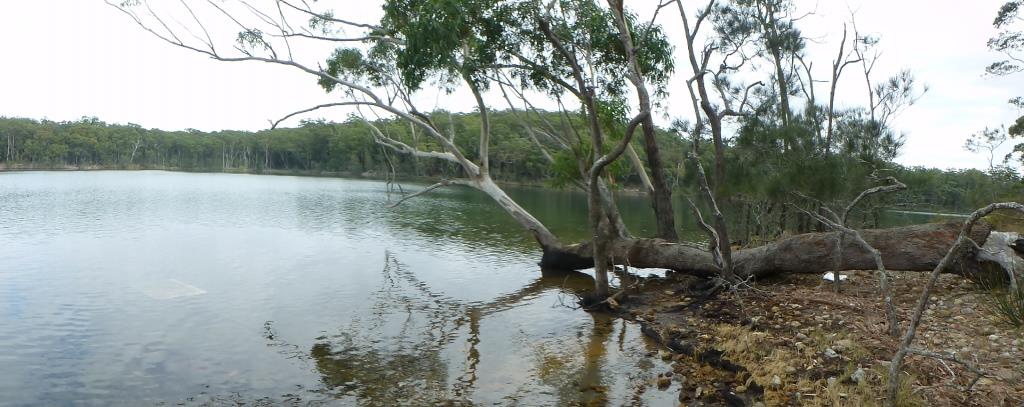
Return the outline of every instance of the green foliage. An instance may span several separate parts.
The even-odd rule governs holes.
[[[583,69],[593,74],[593,81],[602,98],[611,99],[625,96],[627,89],[628,60],[611,12],[596,0],[560,0],[552,3],[554,12],[548,13],[547,1],[530,0],[526,1],[504,1],[509,14],[509,47],[505,52],[510,55],[524,55],[532,62],[528,68],[515,74],[538,89],[560,94],[564,91],[558,81],[576,86],[571,69],[573,64],[590,64]],[[648,81],[659,95],[664,95],[667,83],[674,69],[673,47],[661,25],[638,21],[637,16],[627,11],[624,17],[633,34],[638,64]],[[540,28],[542,24],[547,26],[564,48],[578,54],[574,62],[561,53]]]
[[[989,49],[1006,55],[1007,59],[994,62],[985,69],[988,73],[994,75],[1008,75],[1024,71],[1024,66],[1021,66],[1022,57],[1024,52],[1024,29],[1021,25],[1020,13],[1024,6],[1024,0],[1011,0],[1003,4],[998,11],[996,17],[993,22],[993,26],[1001,31],[994,37],[990,38],[987,45]]]
[[[107,124],[92,117],[70,122],[35,121],[30,119],[0,118],[0,162],[11,168],[93,168],[172,169],[196,171],[212,171],[338,173],[357,175],[368,173],[382,174],[389,170],[388,160],[394,163],[400,175],[417,176],[461,176],[460,172],[450,163],[434,160],[415,159],[386,149],[375,142],[367,127],[360,121],[337,123],[315,120],[303,121],[299,127],[249,132],[234,131],[204,132],[195,130],[169,131],[142,128],[136,125]],[[573,164],[571,172],[549,164],[526,134],[518,120],[509,112],[494,112],[491,117],[492,134],[490,156],[492,175],[499,180],[522,181],[539,181],[565,178],[567,186],[578,173]],[[441,111],[432,113],[431,119],[442,127],[455,129],[457,146],[472,157],[478,153],[479,116],[475,114],[450,114]],[[382,120],[376,126],[389,135],[424,150],[441,151],[435,141],[418,131],[414,133],[408,123],[400,120]],[[622,163],[611,169],[624,182],[632,178],[630,169]],[[557,121],[557,115],[550,112],[548,120]]]
[[[1024,137],[1024,116],[1020,116],[1015,122],[1015,123],[1010,126],[1008,130],[1008,134],[1012,137]]]
[[[583,180],[582,176],[580,172],[579,163],[576,156],[572,152],[565,150],[560,150],[553,154],[553,162],[551,166],[552,177],[548,181],[549,185],[556,187],[567,187]]]
[[[890,167],[903,142],[903,138],[884,128],[861,110],[851,110],[838,115],[835,132],[836,147],[826,154],[820,130],[818,110],[809,110],[806,115],[798,115],[787,125],[780,124],[774,111],[775,103],[766,103],[753,114],[742,119],[739,132],[728,152],[727,172],[730,176],[721,191],[728,196],[741,195],[752,198],[786,201],[792,192],[797,191],[827,201],[851,198],[870,185],[869,176],[873,169]]]
[[[236,41],[241,48],[250,50],[253,49],[258,48],[262,50],[270,50],[271,46],[265,40],[261,31],[257,29],[247,29],[247,30],[240,32],[237,37]]]
[[[733,38],[754,35],[758,35],[766,50],[777,50],[782,54],[796,54],[806,46],[802,35],[792,19],[788,18],[792,13],[794,7],[791,0],[735,0],[733,7],[727,6],[723,10],[727,19],[725,24],[719,32],[727,35],[723,39]]]
[[[1015,171],[1007,169],[997,169],[988,173],[975,169],[948,170],[920,167],[898,167],[893,170],[893,175],[909,186],[908,190],[902,193],[902,200],[917,208],[927,208],[965,213],[993,202],[1006,201],[1024,201],[1024,182]]]
[[[333,52],[331,56],[327,61],[327,68],[325,71],[327,74],[336,78],[348,78],[361,76],[367,72],[367,68],[364,65],[364,59],[361,51],[353,48],[338,48]],[[320,77],[318,82],[325,90],[330,91],[334,90],[338,83],[328,78]]]
[[[1024,1],[1016,0],[1018,1],[1009,1],[1001,6],[997,13],[997,16],[993,22],[993,26],[997,28],[1001,28],[1014,22],[1017,18],[1021,8],[1024,7]]]
[[[974,281],[981,286],[984,303],[990,313],[1003,323],[1016,328],[1024,328],[1024,284],[1020,284],[1015,287],[1007,284],[1007,278],[1001,268],[994,267],[1000,278],[979,278]]]
[[[1015,139],[1024,138],[1024,115],[1022,115],[1004,132],[1010,138]],[[1014,146],[1013,151],[1005,157],[1004,162],[1008,162],[1016,156],[1016,160],[1024,164],[1024,143],[1019,143]],[[1014,106],[1017,107],[1018,111],[1024,111],[1024,98],[1018,97],[1010,100],[1009,103]]]
[[[989,306],[992,312],[996,315],[1004,322],[1018,328],[1024,327],[1024,286],[1019,286],[1015,289],[1009,288],[1003,291],[999,291],[995,292],[989,297],[990,301]]]
[[[403,46],[390,48],[391,54],[406,86],[414,90],[419,88],[425,80],[433,74],[445,74],[456,77],[462,74],[473,76],[498,60],[500,51],[510,46],[504,28],[510,25],[511,15],[509,9],[496,0],[391,0],[384,3],[385,16],[382,22],[383,30],[404,42]]]

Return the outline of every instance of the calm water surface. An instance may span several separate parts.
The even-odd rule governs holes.
[[[482,194],[459,188],[440,190],[390,210],[381,182],[317,178],[154,172],[34,172],[0,174],[0,405],[193,405],[208,404],[421,405],[443,400],[482,405],[544,405],[580,403],[671,405],[679,390],[636,389],[669,367],[646,354],[655,350],[634,325],[559,306],[571,291],[592,286],[587,274],[543,275],[536,265],[539,253],[529,238]],[[586,201],[574,194],[524,189],[513,195],[559,232],[580,237]],[[639,234],[646,231],[646,214],[635,217]],[[643,199],[624,204],[646,209]]]

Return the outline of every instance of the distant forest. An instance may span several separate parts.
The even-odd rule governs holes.
[[[0,169],[158,169],[188,171],[326,175],[381,178],[393,174],[402,177],[446,178],[459,176],[461,169],[443,160],[417,159],[377,144],[368,125],[355,119],[344,123],[305,120],[298,128],[281,128],[256,132],[236,131],[203,132],[198,130],[170,131],[106,123],[94,117],[65,122],[16,118],[0,118]],[[880,171],[896,177],[909,186],[909,190],[881,205],[964,212],[993,201],[1024,199],[1024,183],[1017,172],[1004,166],[985,171],[975,169],[957,170],[904,166],[853,153],[828,157],[794,159],[767,149],[741,134],[729,147],[731,175],[722,191],[746,202],[780,202],[794,190],[838,201],[871,183],[870,175]],[[555,142],[524,128],[522,120],[510,112],[494,112],[491,117],[492,134],[490,156],[492,176],[500,181],[538,183],[556,187],[570,186],[576,176],[573,157],[555,157],[555,164],[549,164],[536,145]],[[671,183],[680,191],[692,191],[695,186],[683,155],[690,150],[689,141],[666,129],[658,134]],[[436,111],[431,118],[452,133],[458,147],[473,156],[478,150],[479,117],[475,114],[452,114]],[[406,123],[395,121],[376,121],[375,125],[395,138],[423,149],[441,150],[427,137],[421,137]],[[628,159],[618,160],[611,170],[613,185],[640,187],[640,177]],[[711,151],[702,151],[702,162],[712,163]],[[565,120],[556,113],[550,113],[550,121]],[[643,148],[636,147],[638,155],[643,158]]]

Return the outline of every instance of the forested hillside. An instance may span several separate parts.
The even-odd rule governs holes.
[[[382,177],[394,171],[399,176],[432,177],[457,176],[459,169],[450,162],[417,158],[395,152],[376,143],[368,127],[358,120],[342,123],[306,121],[299,128],[281,128],[256,132],[234,131],[204,132],[196,130],[176,131],[146,129],[136,125],[109,124],[92,117],[70,122],[0,117],[0,165],[7,169],[153,169]],[[731,174],[725,189],[747,199],[755,197],[784,198],[792,190],[837,198],[863,188],[873,168],[885,168],[910,187],[909,191],[887,203],[913,209],[964,211],[994,200],[1020,199],[1024,186],[1018,173],[1004,167],[985,172],[976,169],[956,170],[918,167],[908,168],[888,162],[873,163],[855,154],[799,159],[759,144],[754,134],[746,133],[728,148]],[[572,157],[556,155],[554,166],[548,163],[519,121],[510,111],[491,113],[492,147],[490,160],[494,177],[502,181],[541,182],[551,186],[568,186],[574,177]],[[690,142],[666,129],[658,133],[671,184],[681,190],[692,190],[694,185],[683,159]],[[479,117],[474,114],[450,114],[436,111],[434,118],[446,128],[454,128],[456,142],[463,150],[477,154],[475,135],[479,132]],[[378,127],[414,145],[429,145],[431,139],[410,133],[411,127],[398,121],[380,122]],[[639,187],[640,180],[628,160],[620,160],[611,168],[618,186]],[[540,135],[538,142],[546,144],[553,142]],[[710,151],[706,152],[705,162],[711,163]],[[635,149],[643,157],[642,148]]]
[[[406,154],[399,154],[375,142],[370,130],[364,123],[355,120],[344,123],[305,121],[297,128],[280,128],[255,132],[235,131],[202,132],[197,130],[169,131],[146,129],[136,125],[109,124],[92,117],[70,122],[41,121],[19,118],[0,118],[0,161],[8,169],[160,169],[192,171],[269,172],[318,175],[383,176],[393,170],[400,176],[441,176],[457,174],[457,168],[450,163],[433,160],[416,159]],[[548,181],[558,184],[557,167],[548,164],[511,114],[499,112],[491,116],[491,128],[494,133],[491,152],[492,172],[497,178],[508,181]],[[477,154],[474,135],[479,133],[479,119],[476,115],[436,112],[434,119],[452,131],[459,147]],[[429,144],[430,140],[413,133],[409,125],[396,121],[377,122],[380,129],[413,145]],[[663,132],[667,155],[675,162],[681,162],[686,143]],[[630,176],[620,167],[616,172],[624,181]],[[551,141],[539,139],[543,144]]]

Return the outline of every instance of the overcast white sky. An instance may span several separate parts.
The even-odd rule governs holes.
[[[222,63],[163,43],[139,29],[131,20],[99,0],[0,1],[0,116],[70,120],[93,115],[109,122],[136,123],[148,128],[217,130],[224,129],[256,130],[268,127],[268,122],[295,110],[336,99],[324,94],[311,76],[283,67],[250,63]],[[797,0],[798,8],[817,13],[800,24],[805,34],[823,41],[812,49],[817,78],[828,78],[833,49],[851,9],[856,11],[859,30],[880,36],[883,55],[876,72],[887,75],[908,67],[931,89],[918,104],[898,117],[896,126],[909,135],[900,163],[944,168],[987,167],[986,158],[962,150],[963,141],[970,134],[985,127],[1009,123],[1020,114],[1006,103],[1008,98],[1024,95],[1024,75],[1001,78],[983,76],[984,66],[999,57],[986,49],[985,42],[994,32],[990,23],[1002,0],[887,0]],[[336,15],[371,22],[379,13],[379,0],[334,0]],[[459,111],[471,110],[471,100],[463,95],[443,96],[432,94],[423,96],[429,105]],[[842,81],[843,103],[862,105],[858,72],[853,72]],[[668,117],[689,116],[687,93],[678,91],[665,103]],[[670,13],[660,19],[671,32],[678,32],[678,17]],[[656,4],[655,0],[630,0],[626,5],[642,9]],[[310,116],[343,120],[345,112],[320,112]],[[690,8],[707,2],[685,0]]]

